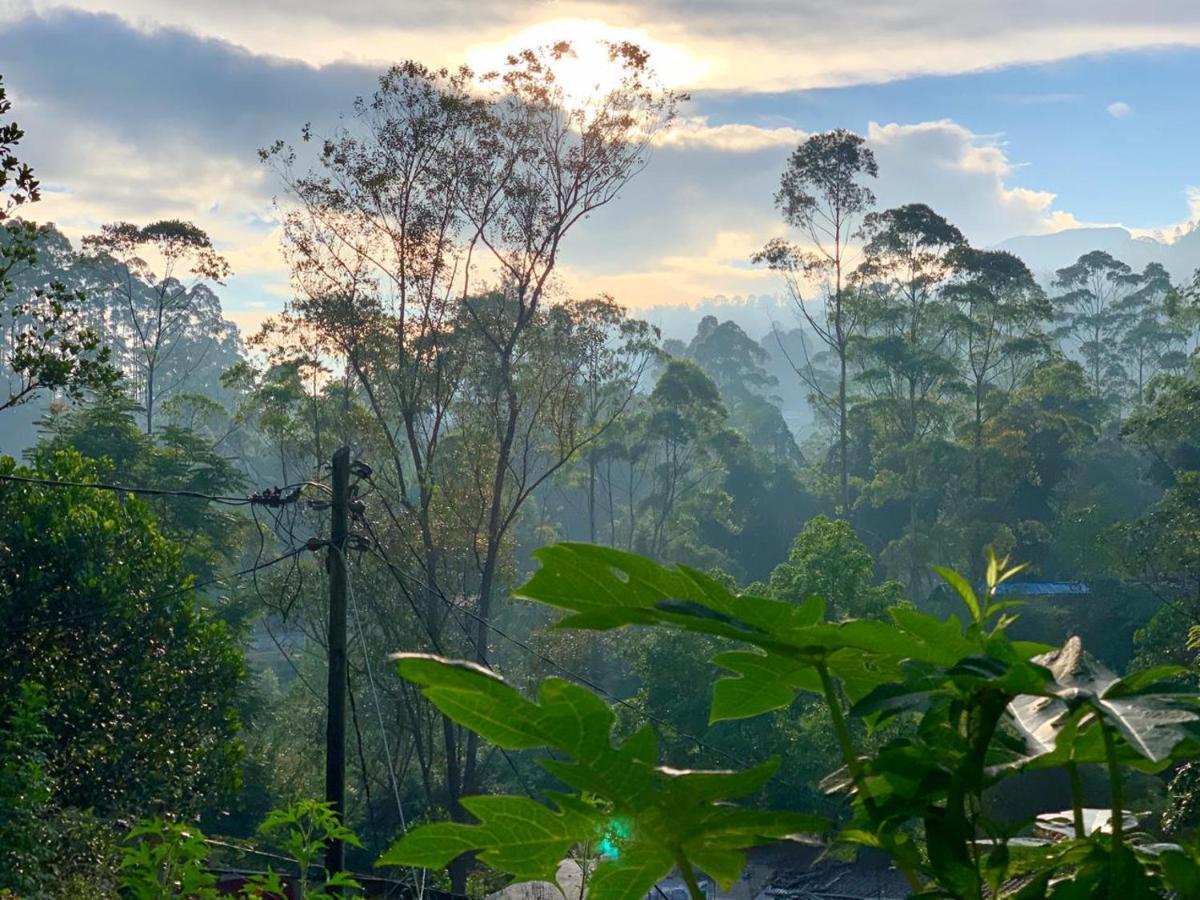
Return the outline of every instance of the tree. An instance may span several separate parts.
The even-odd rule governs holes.
[[[676,532],[685,537],[688,531],[685,524],[675,521],[686,502],[696,502],[697,495],[711,496],[723,472],[716,441],[726,428],[727,413],[716,385],[694,362],[672,358],[667,362],[650,396],[644,415],[643,425],[653,479],[646,505],[651,511],[651,524],[644,542],[648,552],[660,559],[670,558],[679,552],[668,552]],[[716,514],[718,510],[710,504],[705,507],[708,514]]]
[[[1186,342],[1186,333],[1170,320],[1169,301],[1174,291],[1169,274],[1160,263],[1148,263],[1140,275],[1138,288],[1127,297],[1123,305],[1130,316],[1129,325],[1121,339],[1121,350],[1133,360],[1127,377],[1131,384],[1133,407],[1139,407],[1144,403],[1147,385],[1157,372],[1171,367],[1171,351],[1178,351]]]
[[[92,289],[111,297],[121,307],[111,326],[121,329],[126,360],[132,370],[144,409],[146,434],[153,434],[156,405],[179,388],[225,331],[218,300],[208,284],[220,284],[232,272],[226,260],[214,249],[210,236],[194,224],[179,220],[162,220],[141,227],[124,221],[103,226],[98,234],[83,238],[83,245],[101,279]],[[179,359],[189,341],[199,343],[199,352],[186,361]],[[168,365],[176,362],[185,363],[169,373],[172,380],[165,384],[160,382]]]
[[[857,377],[867,385],[901,444],[911,446],[938,424],[938,405],[957,378],[957,369],[947,350],[954,320],[942,290],[966,241],[958,229],[924,204],[912,204],[869,215],[863,229],[868,238],[859,272],[864,284],[864,310],[866,337],[861,341],[866,369]]]
[[[329,456],[324,436],[334,429],[332,420],[336,414],[321,389],[330,371],[318,357],[276,347],[274,353],[269,349],[267,363],[261,367],[246,358],[228,369],[222,377],[223,386],[233,391],[237,398],[232,411],[221,408],[216,413],[223,424],[219,431],[210,435],[217,447],[246,426],[249,432],[240,443],[255,439],[266,444],[261,449],[273,464],[275,484],[289,484],[318,470]],[[183,405],[204,407],[203,398],[191,393],[176,397],[170,404],[180,408],[173,420],[181,415]],[[269,480],[265,475],[258,474],[257,481]]]
[[[470,636],[478,663],[488,664],[489,628],[513,524],[531,492],[595,440],[625,404],[610,405],[592,429],[579,426],[581,368],[575,360],[565,369],[541,332],[579,335],[580,315],[556,312],[549,302],[563,242],[581,220],[605,207],[643,166],[654,136],[673,119],[678,96],[659,88],[645,52],[628,42],[606,44],[614,84],[578,105],[564,92],[553,71],[576,53],[568,41],[512,55],[500,70],[478,81],[470,70],[436,71],[408,62],[385,73],[373,98],[358,104],[352,126],[322,142],[315,170],[294,175],[295,154],[281,142],[263,152],[264,159],[276,164],[297,207],[285,221],[286,245],[298,298],[291,310],[294,323],[317,334],[326,348],[343,359],[356,389],[361,390],[390,456],[387,477],[400,502],[391,517],[401,541],[410,534],[420,542],[402,558],[419,560],[417,570],[398,570],[424,586],[417,590],[429,639],[437,643],[450,597],[469,584],[477,623]],[[463,749],[446,719],[444,751],[451,806],[459,817],[458,797],[478,786],[478,737],[471,735]],[[467,468],[451,472],[442,462],[443,450],[472,445]],[[568,404],[544,404],[554,382],[570,385]],[[531,360],[553,361],[560,369],[535,371]],[[460,495],[442,487],[462,475]],[[462,891],[466,870],[458,867],[453,884]]]
[[[85,390],[106,388],[116,380],[116,373],[108,364],[109,350],[101,345],[99,333],[84,322],[81,311],[85,295],[55,278],[40,277],[38,262],[40,245],[58,235],[52,228],[13,218],[14,212],[40,200],[40,185],[28,163],[20,161],[15,153],[25,134],[15,121],[2,121],[12,108],[0,76],[0,300],[5,306],[0,358],[7,380],[7,396],[0,396],[0,411],[22,404],[42,390],[63,391],[77,399]],[[13,294],[19,295],[15,304],[8,301]]]
[[[1142,516],[1118,530],[1124,567],[1169,601],[1181,601],[1191,624],[1200,623],[1200,357],[1193,356],[1187,374],[1161,376],[1152,383],[1145,405],[1131,415],[1122,428],[1122,436],[1147,452],[1152,460],[1151,473],[1167,490],[1160,500]]]
[[[27,203],[36,202],[40,197],[40,186],[31,167],[17,158],[17,146],[24,137],[24,132],[15,121],[0,122],[0,199],[0,221],[7,219],[15,208]],[[12,104],[7,95],[0,75],[0,116],[6,116],[11,110]]]
[[[774,463],[797,465],[803,460],[794,438],[777,405],[777,399],[766,394],[779,383],[765,368],[770,356],[761,345],[755,342],[733,321],[718,322],[714,316],[706,316],[700,321],[695,335],[686,350],[686,355],[697,363],[717,384],[729,413],[732,426],[743,434],[755,450]]]
[[[582,355],[579,379],[584,407],[582,423],[586,433],[592,434],[624,413],[648,366],[657,354],[658,329],[641,320],[627,318],[624,308],[615,304],[611,297],[603,296],[576,305],[576,312],[579,322],[575,345]],[[597,541],[597,495],[600,462],[604,459],[606,451],[599,440],[591,440],[583,452],[583,462],[586,467],[588,534],[590,542]]]
[[[1003,251],[980,251],[964,247],[955,258],[956,278],[944,293],[955,308],[955,336],[959,342],[973,402],[972,436],[974,459],[974,490],[976,499],[983,497],[983,434],[990,393],[1004,390],[1001,377],[1012,383],[1012,376],[1022,365],[1045,351],[1045,341],[1039,325],[1051,316],[1051,309],[1029,270],[1018,257]]]
[[[246,482],[230,460],[220,454],[206,437],[179,425],[167,425],[151,436],[137,427],[135,405],[123,395],[108,395],[78,409],[53,411],[43,423],[45,434],[40,446],[41,452],[76,451],[92,461],[99,478],[111,482],[222,496],[243,491]],[[222,563],[236,562],[243,551],[248,522],[246,517],[228,507],[198,498],[149,497],[145,500],[154,513],[159,531],[180,544],[181,560],[187,573],[205,580],[216,576]]]
[[[867,410],[879,422],[881,440],[874,449],[882,469],[903,473],[908,513],[906,554],[909,561],[908,590],[915,591],[923,572],[919,524],[923,488],[927,485],[934,442],[942,440],[953,411],[949,401],[962,393],[959,362],[952,354],[953,309],[942,291],[966,242],[960,231],[928,206],[918,203],[870,214],[864,224],[864,259],[856,274],[862,281],[861,301],[864,334],[856,343],[861,368],[855,380],[867,390]]]
[[[687,355],[714,380],[727,402],[735,402],[756,394],[760,394],[777,385],[777,380],[763,369],[769,355],[761,346],[748,337],[741,327],[731,320],[721,322],[714,316],[705,316],[698,325],[696,333],[687,348]]]
[[[1129,266],[1103,251],[1093,251],[1080,256],[1075,263],[1056,272],[1054,286],[1065,291],[1054,300],[1060,306],[1063,323],[1061,333],[1079,341],[1079,350],[1089,373],[1092,390],[1111,405],[1116,399],[1115,390],[1125,374],[1119,355],[1121,339],[1129,323],[1129,311],[1124,302],[1137,287],[1140,279]]]
[[[240,651],[225,625],[198,600],[182,567],[179,548],[162,535],[148,508],[135,498],[87,488],[7,484],[0,496],[0,652],[9,663],[0,674],[0,708],[10,708],[24,684],[43,684],[54,698],[42,722],[50,735],[45,750],[47,772],[61,804],[92,809],[104,815],[161,806],[174,811],[191,811],[233,787],[239,754],[237,701],[245,675]],[[11,458],[0,460],[2,474],[74,482],[95,482],[98,470],[74,452],[40,452],[31,469],[19,469]]]
[[[808,521],[794,541],[787,560],[773,570],[765,587],[764,596],[802,604],[815,595],[824,598],[831,616],[836,619],[882,617],[886,609],[896,604],[901,596],[901,586],[895,580],[874,585],[874,562],[866,548],[849,523],[819,515]]]
[[[787,224],[801,232],[803,244],[793,244],[781,238],[770,241],[753,259],[783,274],[798,312],[834,356],[839,373],[835,393],[831,397],[806,350],[804,360],[792,360],[792,367],[833,420],[838,444],[841,516],[848,516],[850,508],[848,438],[848,354],[862,323],[852,301],[854,288],[848,263],[848,251],[863,215],[874,205],[875,197],[862,180],[877,177],[878,169],[874,156],[861,137],[842,129],[811,136],[791,154],[774,201]],[[809,279],[820,279],[824,296],[819,310],[804,301]]]

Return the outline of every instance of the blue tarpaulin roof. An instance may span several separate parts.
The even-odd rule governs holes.
[[[1045,582],[1005,582],[996,587],[996,596],[1012,596],[1019,597],[1042,596],[1071,595],[1085,595],[1090,593],[1088,585],[1082,582],[1052,581]]]

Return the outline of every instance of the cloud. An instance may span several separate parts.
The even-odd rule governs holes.
[[[279,253],[273,198],[280,185],[253,152],[277,137],[295,135],[307,119],[319,135],[334,129],[356,95],[370,93],[378,67],[342,61],[323,65],[259,55],[223,41],[181,31],[132,26],[120,17],[69,12],[27,17],[0,29],[0,60],[27,138],[25,146],[46,187],[45,200],[32,211],[41,220],[56,220],[76,237],[118,217],[142,222],[165,216],[189,218],[206,229],[229,256],[237,274],[221,297],[248,327],[288,297],[288,274]],[[562,280],[570,289],[589,294],[606,290],[631,307],[694,301],[707,296],[771,293],[782,288],[775,276],[747,264],[750,254],[782,229],[772,201],[788,152],[808,135],[797,122],[759,117],[738,122],[739,105],[730,102],[719,117],[693,114],[659,139],[648,168],[614,203],[581,223],[564,244]],[[1001,140],[950,121],[869,124],[866,134],[878,157],[881,175],[875,187],[881,207],[926,201],[982,246],[1016,235],[1052,232],[1079,224],[1045,185],[1032,185]],[[276,16],[268,3],[247,3],[250,19]],[[315,3],[299,7],[297,16],[319,18]],[[485,15],[480,31],[497,24]]]
[[[809,136],[808,132],[792,127],[767,128],[751,124],[733,123],[710,125],[707,116],[683,117],[668,129],[657,133],[654,142],[656,146],[678,149],[700,149],[739,153],[753,152],[771,148],[794,147]]]
[[[1012,184],[1017,169],[994,136],[978,135],[950,120],[914,124],[869,124],[866,136],[876,154],[881,174],[877,195],[883,207],[918,201],[930,205],[959,227],[976,244],[987,245],[1014,235],[1047,233],[1081,225],[1073,215],[1055,207],[1055,193]]]
[[[1169,245],[1190,234],[1200,226],[1200,187],[1189,185],[1184,192],[1188,210],[1187,218],[1164,226],[1145,228],[1126,228],[1133,237],[1153,240]]]
[[[598,271],[586,265],[566,265],[561,272],[563,287],[578,297],[610,292],[621,303],[634,309],[696,302],[700,298],[721,295],[767,294],[783,289],[777,275],[764,268],[752,266],[748,259],[779,229],[768,222],[758,231],[717,231],[707,242],[691,250],[676,248],[674,252],[642,259],[622,272]]]
[[[1200,46],[1200,5],[1184,0],[1132,4],[1119,0],[1096,0],[1087,4],[1051,4],[1041,0],[964,4],[947,0],[794,0],[746,0],[736,5],[720,0],[559,0],[550,6],[542,0],[511,0],[507,3],[455,0],[434,4],[414,0],[350,0],[335,5],[313,0],[207,0],[203,4],[159,0],[27,0],[11,5],[10,17],[30,8],[42,12],[63,5],[86,11],[118,11],[127,23],[147,33],[160,26],[172,26],[235,43],[251,51],[318,65],[390,62],[413,54],[435,64],[453,64],[489,48],[509,46],[548,21],[568,30],[570,23],[599,22],[616,29],[635,30],[670,53],[686,52],[692,88],[775,90],[881,82],[914,75],[970,72],[1011,65],[1050,62],[1082,55],[1169,46]]]
[[[633,308],[692,303],[704,297],[762,295],[784,290],[779,276],[749,264],[749,257],[771,237],[786,233],[771,202],[793,140],[764,148],[752,166],[743,156],[707,146],[686,144],[660,149],[642,183],[645,192],[633,191],[583,232],[572,234],[567,243],[563,281],[566,289],[585,294],[606,291]],[[990,246],[1014,235],[1042,234],[1081,226],[1074,215],[1058,207],[1055,193],[1016,184],[1020,170],[995,136],[980,135],[951,120],[907,124],[869,124],[866,137],[879,162],[880,177],[872,185],[881,209],[913,202],[925,202],[957,226],[978,246]]]
[[[1107,113],[1114,118],[1120,119],[1127,116],[1133,112],[1132,106],[1126,102],[1118,100],[1111,103],[1106,107]]]

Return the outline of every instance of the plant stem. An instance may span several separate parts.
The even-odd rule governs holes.
[[[873,802],[867,794],[863,782],[863,772],[861,763],[854,749],[850,731],[841,705],[841,701],[827,666],[823,663],[817,663],[815,667],[821,680],[823,692],[831,717],[835,734],[853,784],[864,804],[869,810],[873,808]],[[915,872],[895,859],[898,870],[905,876],[914,893],[919,893],[923,887],[920,879]]]
[[[1110,728],[1101,719],[1100,723],[1104,740],[1112,797],[1111,824],[1114,850],[1121,846],[1123,839],[1123,788],[1122,779],[1117,757],[1115,742]]]
[[[820,677],[824,694],[830,713],[836,737],[850,776],[857,790],[863,794],[861,763],[854,750],[852,740],[839,698],[827,666],[822,662],[815,665]]]
[[[1082,839],[1086,837],[1083,816],[1083,788],[1077,764],[1071,761],[1067,767],[1070,779],[1073,809],[1073,820],[1076,839]]]
[[[705,900],[705,895],[701,889],[691,865],[682,851],[676,851],[676,862],[682,877],[688,888],[692,900]]]

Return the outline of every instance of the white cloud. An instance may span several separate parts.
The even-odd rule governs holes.
[[[1146,228],[1131,228],[1127,229],[1133,237],[1149,239],[1169,245],[1174,243],[1200,226],[1200,187],[1194,186],[1188,186],[1185,191],[1188,213],[1187,220],[1175,222],[1165,226]]]
[[[805,131],[790,127],[766,128],[750,124],[732,123],[711,126],[707,116],[683,117],[667,129],[657,134],[654,141],[656,146],[680,149],[700,149],[733,152],[750,152],[779,147],[793,148],[809,136]]]
[[[165,137],[152,143],[131,142],[100,129],[74,125],[51,104],[22,103],[21,124],[28,129],[23,145],[43,182],[42,200],[27,210],[28,215],[40,222],[52,222],[74,242],[112,221],[126,220],[141,224],[165,218],[183,218],[207,230],[218,250],[227,258],[235,275],[221,292],[225,309],[262,303],[275,308],[283,306],[279,294],[286,291],[288,273],[280,251],[281,227],[276,223],[268,173],[256,163]]]
[[[1125,101],[1118,100],[1111,103],[1105,108],[1108,114],[1114,118],[1122,118],[1127,116],[1133,112],[1133,107]]]
[[[253,149],[293,130],[308,115],[327,126],[353,93],[371,90],[370,70],[347,67],[320,68],[258,57],[182,33],[133,34],[117,20],[80,15],[47,19],[36,29],[0,34],[0,51],[18,97],[19,120],[29,133],[25,147],[48,189],[34,216],[58,221],[74,238],[118,217],[142,222],[169,215],[192,219],[209,231],[231,259],[236,275],[222,296],[248,326],[287,299],[288,283],[270,196],[279,187],[254,158]],[[620,201],[580,225],[564,249],[563,283],[580,294],[607,290],[632,307],[694,301],[705,296],[772,293],[781,287],[777,278],[748,264],[748,256],[781,228],[771,201],[788,152],[808,135],[784,120],[729,121],[691,115],[661,137],[649,168],[623,192]],[[927,202],[984,247],[1012,236],[1055,231],[1080,225],[1047,185],[1031,184],[998,136],[976,134],[952,120],[868,125],[867,136],[878,157],[881,175],[875,187],[881,208],[911,202]],[[261,1],[249,3],[255,17],[269,15]],[[704,40],[725,40],[714,31],[702,29]],[[59,65],[55,52],[73,60],[72,66]],[[88,76],[105,70],[101,81]]]
[[[632,308],[693,303],[704,297],[772,294],[785,287],[777,275],[749,264],[749,257],[771,237],[786,232],[770,202],[789,149],[801,135],[794,134],[770,147],[775,157],[763,162],[747,160],[714,140],[702,148],[710,151],[657,156],[645,176],[661,194],[651,198],[631,197],[632,208],[617,204],[611,219],[598,220],[587,235],[573,234],[562,284],[570,291],[585,294],[607,291]],[[879,162],[880,177],[872,185],[880,209],[924,201],[958,227],[977,246],[990,246],[1014,235],[1041,234],[1081,226],[1073,214],[1056,206],[1056,194],[1015,183],[1020,171],[996,136],[976,134],[956,122],[946,120],[911,124],[869,124],[866,137]],[[621,241],[622,254],[601,264],[587,253],[599,241],[626,234],[627,227],[652,214],[660,233],[641,234],[635,239]],[[708,139],[706,122],[695,126]]]
[[[1055,193],[1012,184],[1016,168],[994,136],[978,135],[950,120],[913,124],[869,124],[867,138],[876,154],[881,174],[877,194],[884,207],[913,202],[925,202],[961,229],[976,244],[987,245],[1014,235],[1047,233],[1081,225],[1071,213],[1055,208]]]
[[[748,0],[734,5],[720,0],[560,0],[551,6],[540,0],[451,0],[433,5],[415,0],[348,0],[337,5],[308,0],[209,0],[203,4],[169,0],[17,0],[9,19],[28,9],[43,11],[62,6],[115,13],[142,30],[171,25],[236,43],[253,51],[320,65],[353,61],[377,64],[415,55],[433,64],[453,64],[559,23],[600,22],[609,28],[636,32],[659,47],[673,74],[684,74],[690,87],[750,90],[772,90],[878,82],[914,75],[969,72],[1009,65],[1051,62],[1081,55],[1166,46],[1200,46],[1200,5],[1187,0],[1134,4],[1116,0],[1057,5],[1040,0],[964,4],[950,0],[808,0],[786,3],[775,0]]]
[[[563,286],[576,296],[587,296],[605,292],[612,294],[619,302],[634,309],[694,302],[701,298],[721,294],[733,296],[774,292],[782,287],[776,274],[764,268],[750,265],[749,257],[780,229],[768,221],[760,231],[717,231],[704,245],[697,247],[674,247],[672,252],[632,261],[627,271],[616,273],[595,271],[582,262],[561,268]]]

